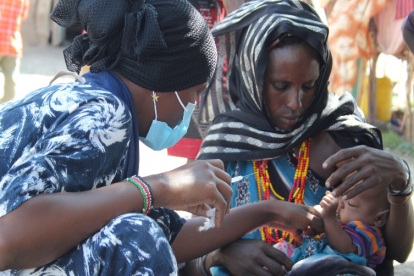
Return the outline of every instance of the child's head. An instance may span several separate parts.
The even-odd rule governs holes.
[[[342,198],[339,198],[339,204],[337,210],[337,215],[342,223],[346,224],[352,221],[360,221],[363,223],[380,228],[384,226],[386,222],[388,216],[389,210],[389,203],[387,197],[387,190],[381,187],[379,188],[375,187],[367,190],[350,199],[343,200]]]

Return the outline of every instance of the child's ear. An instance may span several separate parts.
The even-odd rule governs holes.
[[[374,223],[377,228],[382,228],[385,224],[387,220],[389,212],[389,210],[385,210],[378,212],[376,215]]]

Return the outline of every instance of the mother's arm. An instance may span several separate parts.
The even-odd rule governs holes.
[[[344,182],[332,191],[338,196],[345,195],[347,198],[351,198],[363,191],[372,187],[382,185],[385,187],[390,186],[395,190],[399,190],[403,189],[407,181],[407,175],[405,165],[401,158],[387,152],[363,146],[360,146],[341,150],[327,159],[322,166],[328,169],[336,166],[342,162],[347,162],[338,168],[327,180],[326,185],[334,188],[340,181]],[[414,240],[414,214],[411,200],[404,202],[404,198],[390,196],[391,209],[385,231],[385,238],[387,246],[387,257],[391,258],[400,262],[405,262],[411,252]],[[346,178],[350,173],[356,171],[356,173],[348,178]],[[360,181],[362,181],[359,185],[354,185]],[[351,187],[355,187],[352,190],[348,191]]]

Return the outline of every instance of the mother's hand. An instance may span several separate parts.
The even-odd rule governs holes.
[[[215,223],[218,228],[220,226],[225,214],[229,212],[231,204],[232,191],[231,186],[231,178],[224,170],[223,162],[219,160],[209,160],[205,161],[197,161],[187,164],[169,172],[144,178],[151,186],[154,191],[154,195],[155,207],[165,207],[171,209],[188,211],[199,216],[206,216],[206,211],[211,208],[207,204],[213,205],[216,210]]]
[[[208,269],[213,266],[223,265],[235,276],[244,276],[253,275],[260,276],[281,275],[285,275],[285,272],[282,266],[289,270],[290,270],[293,264],[291,260],[281,251],[262,241],[249,239],[241,239],[230,244],[209,254],[206,261],[206,268]],[[265,266],[268,270],[264,269]]]
[[[327,159],[323,164],[323,168],[328,169],[336,166],[339,168],[325,181],[328,188],[338,186],[332,191],[335,196],[345,195],[346,193],[347,198],[352,198],[363,191],[380,185],[387,186],[391,185],[393,189],[398,190],[403,188],[407,180],[406,170],[402,159],[390,153],[365,146],[359,146],[341,150]],[[342,184],[338,185],[342,180]]]

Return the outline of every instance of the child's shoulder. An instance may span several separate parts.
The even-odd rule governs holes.
[[[352,221],[342,227],[348,232],[350,231],[355,232],[356,232],[365,236],[370,240],[375,239],[383,239],[381,230],[375,226],[369,225],[360,221]]]

